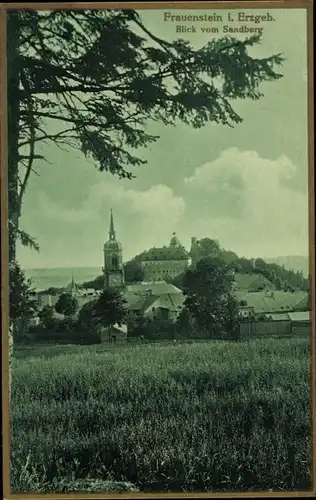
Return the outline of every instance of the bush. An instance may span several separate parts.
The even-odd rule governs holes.
[[[30,334],[29,339],[30,342],[50,342],[60,344],[98,344],[101,340],[100,333],[90,328],[83,326],[78,320],[71,318],[59,319],[53,318],[53,320],[46,326],[42,324],[36,326],[32,326],[29,330]]]
[[[58,300],[55,305],[55,310],[59,313],[64,315],[67,317],[72,317],[76,312],[78,308],[78,302],[76,298],[74,297],[69,293],[64,293],[59,296]]]

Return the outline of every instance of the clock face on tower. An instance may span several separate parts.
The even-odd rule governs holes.
[[[120,274],[112,274],[112,272],[109,276],[109,283],[110,287],[112,285],[116,286],[121,285],[122,281],[121,276]]]

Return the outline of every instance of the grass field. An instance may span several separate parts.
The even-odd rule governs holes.
[[[110,489],[124,490],[135,488],[142,491],[208,491],[291,490],[311,488],[311,435],[309,369],[309,343],[307,339],[271,340],[243,343],[212,342],[205,344],[118,346],[111,348],[105,346],[17,349],[13,369],[12,406],[12,490],[41,492],[78,490],[95,491]]]

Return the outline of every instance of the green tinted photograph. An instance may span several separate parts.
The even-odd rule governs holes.
[[[308,66],[308,17],[307,8],[230,8],[214,3],[201,9],[170,6],[135,10],[129,4],[119,9],[98,7],[43,10],[23,7],[6,11],[7,67],[7,151],[8,263],[8,308],[10,419],[10,492],[27,494],[88,493],[119,495],[158,494],[277,493],[312,491],[311,346],[313,304],[309,235]]]

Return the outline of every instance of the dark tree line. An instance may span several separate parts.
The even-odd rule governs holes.
[[[262,258],[250,259],[243,257],[239,257],[234,252],[221,248],[218,242],[204,237],[200,242],[200,246],[197,257],[197,260],[210,257],[218,257],[222,259],[226,262],[228,271],[246,274],[256,274],[261,275],[268,279],[279,290],[290,291],[297,290],[308,291],[309,287],[309,283],[301,271],[297,271],[285,269],[284,267],[274,263],[266,263]],[[172,283],[182,289],[184,285],[184,273],[183,273],[171,280]]]
[[[220,257],[226,262],[228,270],[235,271],[239,273],[264,275],[278,290],[290,291],[296,290],[308,291],[308,280],[301,271],[296,271],[287,269],[283,266],[273,263],[266,263],[262,258],[251,259],[240,257],[235,253],[226,249],[222,249],[217,241],[206,237],[200,240],[200,242],[197,259],[199,260],[210,257]],[[141,260],[145,257],[147,252],[143,252],[124,264],[126,284],[143,281],[144,273],[141,266]],[[104,280],[102,275],[93,280],[82,284],[83,288],[94,288],[99,290],[103,289]],[[177,276],[167,281],[182,289],[183,285],[184,273],[182,273]]]
[[[127,315],[126,301],[123,295],[117,290],[104,290],[98,297],[87,302],[80,308],[77,299],[69,293],[62,293],[54,306],[45,305],[38,313],[40,322],[39,325],[29,327],[27,334],[18,340],[24,342],[33,341],[43,341],[79,343],[99,343],[101,340],[101,332],[103,328],[107,328],[116,323],[121,324],[126,321]],[[56,318],[55,312],[59,313],[62,316]]]

